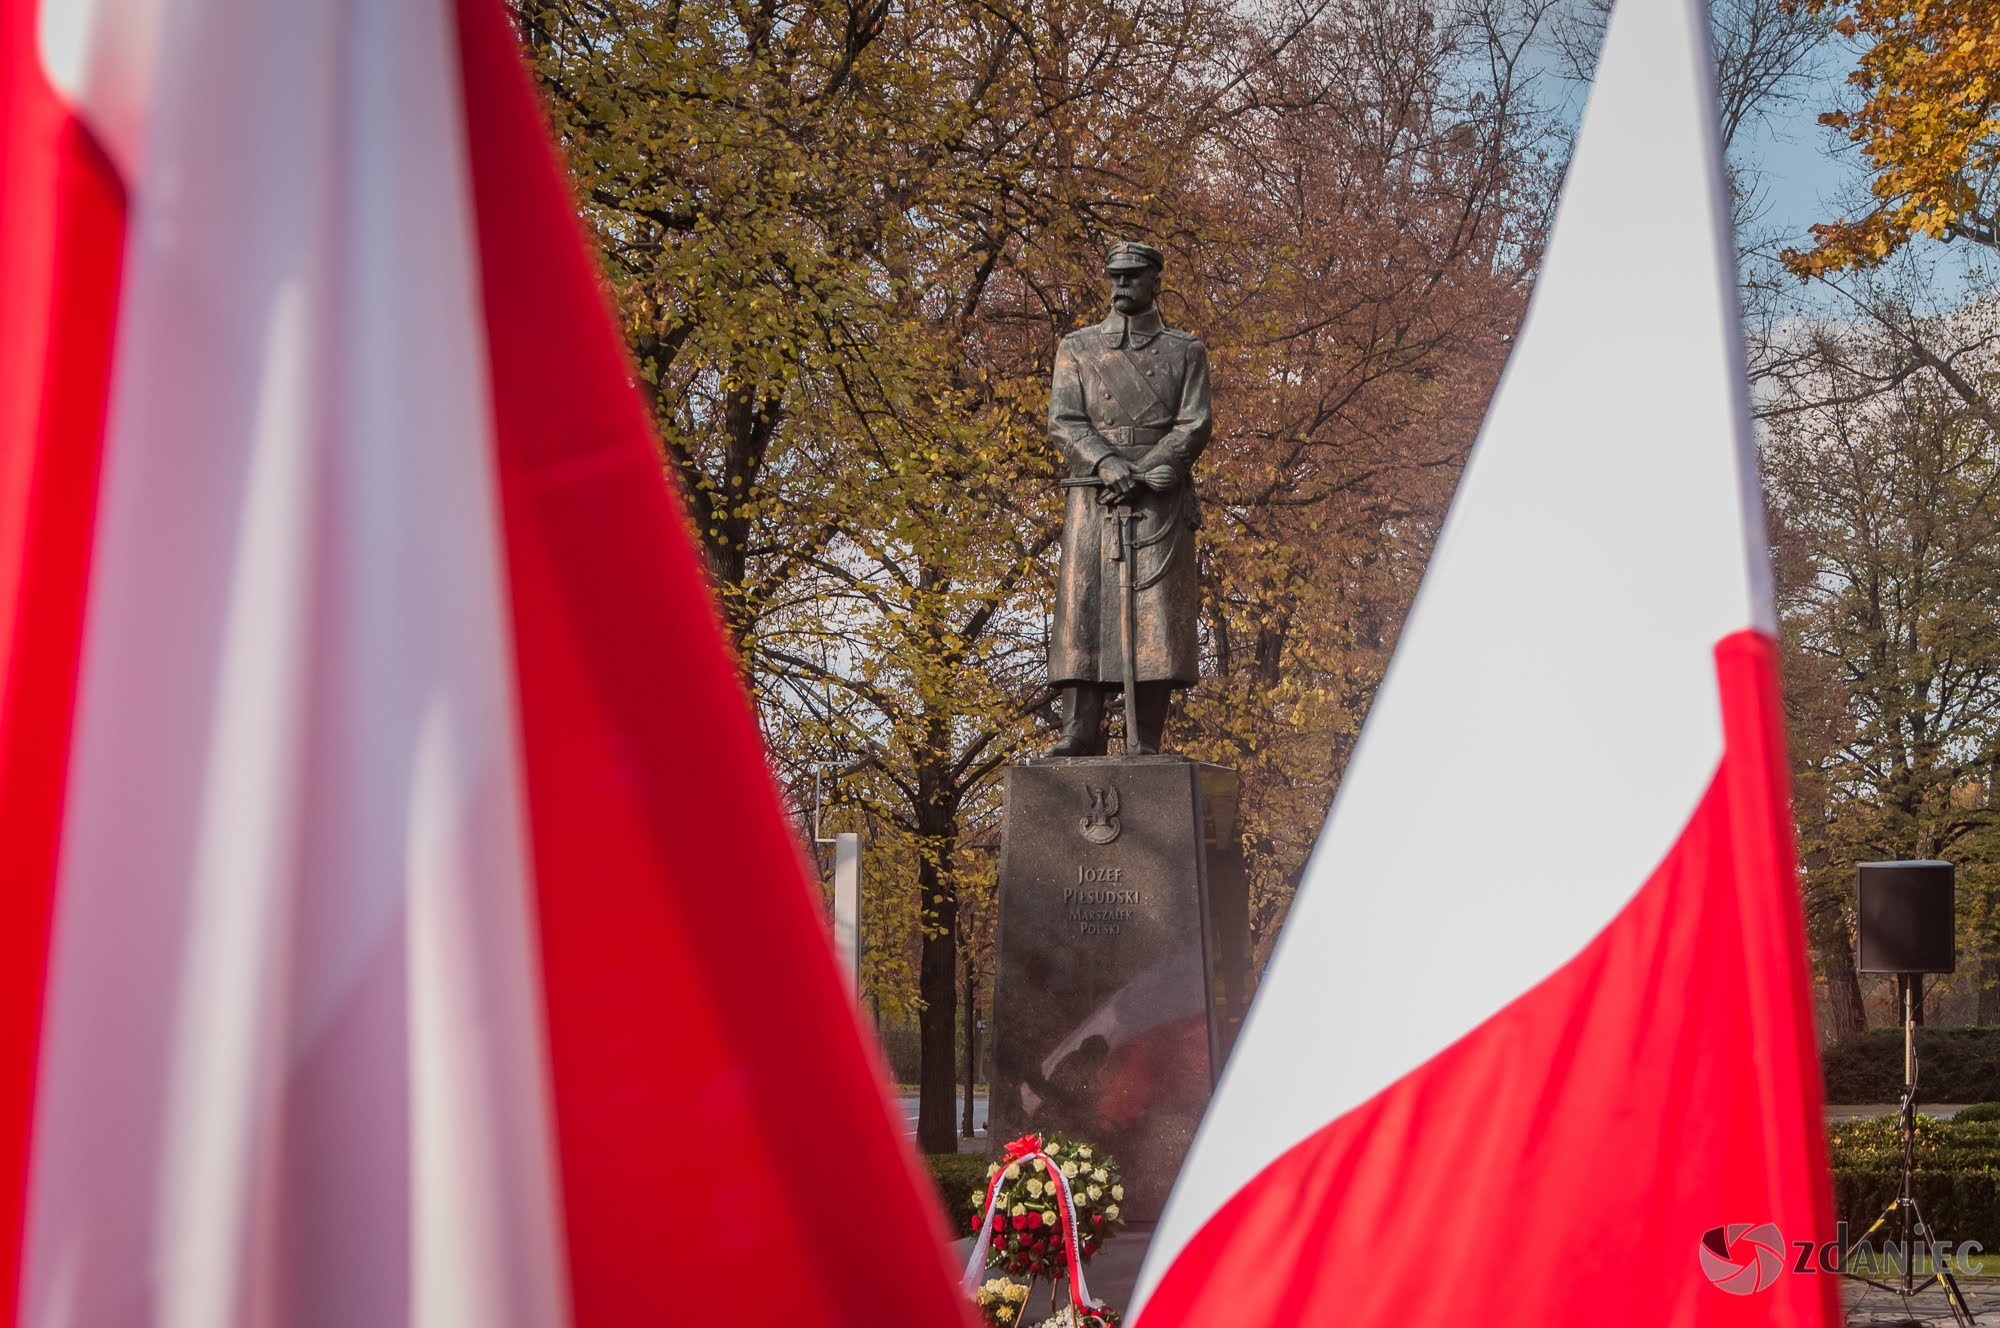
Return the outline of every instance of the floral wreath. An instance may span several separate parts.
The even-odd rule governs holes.
[[[979,1273],[990,1261],[1015,1272],[1068,1277],[1073,1322],[1078,1328],[1109,1328],[1117,1322],[1116,1314],[1088,1294],[1081,1265],[1118,1223],[1122,1187],[1111,1159],[1089,1145],[1077,1145],[1052,1137],[1047,1143],[1032,1133],[1007,1144],[1002,1159],[991,1167],[983,1195],[974,1195],[980,1206],[976,1240],[964,1274],[964,1291],[977,1302],[980,1298]],[[1096,1208],[1089,1231],[1080,1228],[1079,1200]]]

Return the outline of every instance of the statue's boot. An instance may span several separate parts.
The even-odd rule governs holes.
[[[1050,757],[1104,755],[1104,738],[1102,732],[1102,721],[1104,706],[1104,688],[1086,685],[1065,687],[1063,709],[1065,720],[1061,739],[1046,753]]]
[[[1172,692],[1172,683],[1163,682],[1140,682],[1137,686],[1136,731],[1136,743],[1132,748],[1132,754],[1157,754],[1160,750]]]

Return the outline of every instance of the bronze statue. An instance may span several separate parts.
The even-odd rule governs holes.
[[[1198,600],[1194,543],[1198,511],[1189,469],[1209,440],[1212,426],[1206,349],[1196,337],[1166,328],[1155,306],[1164,261],[1159,249],[1130,241],[1113,246],[1107,258],[1113,313],[1101,323],[1063,337],[1054,363],[1049,430],[1070,464],[1051,657],[1050,682],[1065,691],[1063,734],[1050,756],[1103,754],[1105,696],[1116,689],[1127,696],[1125,749],[1128,754],[1157,753],[1173,688],[1194,685],[1198,672],[1196,616]]]

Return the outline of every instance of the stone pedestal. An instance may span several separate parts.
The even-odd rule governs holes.
[[[1000,865],[994,1060],[989,1135],[998,1144],[1032,1130],[1100,1142],[1120,1160],[1126,1179],[1125,1216],[1137,1222],[1157,1220],[1250,998],[1246,880],[1237,840],[1238,778],[1233,770],[1169,756],[1046,758],[1007,771]]]

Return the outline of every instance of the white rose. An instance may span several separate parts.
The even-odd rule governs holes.
[[[1108,1182],[1108,1173],[1105,1169],[1100,1167],[1093,1171],[1092,1178],[1100,1184]]]
[[[1119,1215],[1119,1207],[1115,1204],[1106,1207],[1104,1214],[1107,1220],[1116,1220]]]
[[[1010,1210],[1010,1215],[1016,1217],[1025,1216],[1027,1210],[1025,1204],[1017,1203]]]
[[[1090,1185],[1087,1190],[1087,1194],[1089,1199],[1094,1202],[1102,1198],[1102,1190],[1100,1186],[1096,1185]]]
[[[1041,1180],[1031,1178],[1026,1185],[1027,1191],[1031,1197],[1040,1198],[1046,1188]]]
[[[1089,1160],[1092,1156],[1092,1150],[1088,1147],[1080,1147],[1077,1151],[1078,1158],[1082,1160]]]
[[[1008,1180],[1012,1180],[1018,1177],[1020,1167],[1019,1163],[1009,1164],[1006,1170],[1005,1175]]]
[[[1033,1167],[1035,1171],[1042,1172],[1046,1170],[1046,1163],[1043,1157],[1038,1156],[1033,1159]]]
[[[1064,1162],[1061,1168],[1062,1174],[1067,1178],[1074,1179],[1078,1173],[1078,1168],[1075,1162]]]

